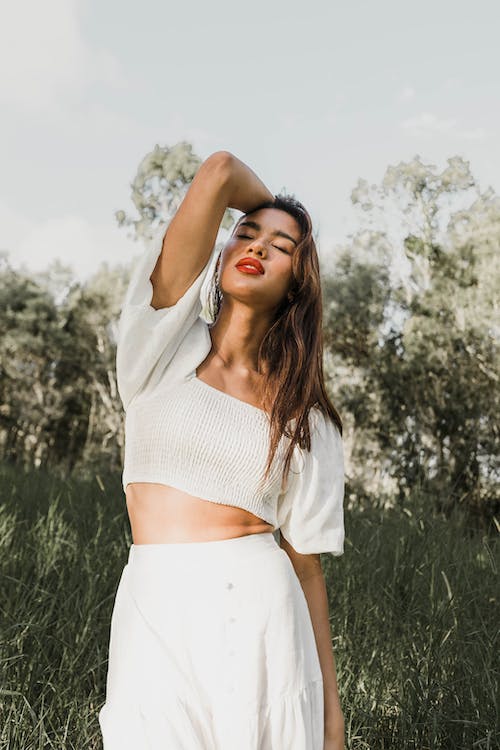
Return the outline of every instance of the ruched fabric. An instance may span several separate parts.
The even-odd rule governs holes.
[[[111,622],[106,700],[98,714],[105,750],[323,750],[324,728],[323,681],[313,629],[306,598],[287,553],[279,547],[272,533],[259,533],[219,541],[160,544],[132,545],[118,585]]]

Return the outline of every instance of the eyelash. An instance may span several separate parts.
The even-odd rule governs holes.
[[[280,247],[273,245],[272,246],[286,254],[290,254],[288,251]],[[240,234],[238,234],[235,236],[248,239],[252,239],[252,238],[246,235]]]

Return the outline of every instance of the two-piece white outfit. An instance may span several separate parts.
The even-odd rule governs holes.
[[[209,385],[196,376],[196,370],[211,350],[209,327],[202,315],[201,291],[215,252],[183,296],[171,307],[156,310],[150,305],[153,290],[150,278],[161,250],[165,227],[160,227],[136,265],[124,300],[119,325],[116,366],[119,392],[125,411],[125,451],[123,489],[131,482],[154,482],[176,487],[204,500],[242,508],[271,523],[275,531],[215,541],[131,545],[117,588],[111,622],[105,703],[98,714],[105,750],[323,750],[324,713],[322,673],[307,600],[289,557],[277,542],[278,529],[299,553],[344,553],[344,470],[342,440],[336,425],[314,406],[310,413],[311,452],[295,447],[286,492],[281,487],[282,464],[290,438],[282,438],[266,483],[261,481],[268,451],[269,417],[263,410]]]

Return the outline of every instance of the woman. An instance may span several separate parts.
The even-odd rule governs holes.
[[[123,481],[133,540],[117,589],[111,623],[106,700],[98,715],[106,750],[339,750],[343,748],[344,728],[338,694],[320,552],[342,555],[344,540],[343,502],[344,475],[340,417],[326,395],[322,371],[321,294],[318,260],[309,216],[298,200],[285,196],[273,196],[252,170],[228,151],[217,151],[202,163],[166,232],[161,226],[133,273],[121,312],[117,352],[117,380],[125,412],[125,453]],[[201,288],[208,275],[220,223],[228,206],[243,212],[216,263],[210,299],[211,325],[202,316]],[[279,545],[273,533],[280,529]]]

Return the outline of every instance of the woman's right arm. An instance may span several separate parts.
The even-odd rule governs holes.
[[[266,200],[274,200],[274,196],[250,168],[228,151],[218,151],[209,156],[200,166],[174,216],[168,225],[163,241],[162,251],[150,278],[153,288],[152,307],[159,309],[175,305],[197,277],[207,262],[214,246],[222,219],[226,208],[234,208],[245,213]]]

